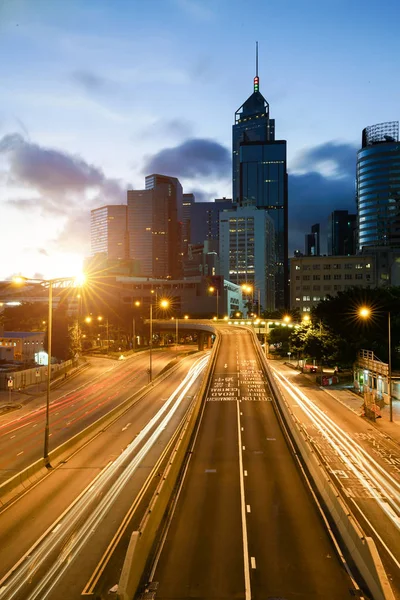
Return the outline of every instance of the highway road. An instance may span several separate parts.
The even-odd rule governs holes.
[[[324,521],[291,447],[282,430],[271,400],[271,393],[264,380],[249,332],[244,329],[221,327],[222,342],[197,438],[173,517],[158,560],[148,578],[157,586],[156,600],[197,598],[203,600],[231,599],[339,600],[363,596],[348,571],[334,540],[327,531]]]
[[[398,444],[383,434],[367,420],[360,417],[338,402],[329,390],[318,388],[297,371],[274,361],[271,366],[283,393],[295,416],[302,425],[338,487],[347,499],[347,503],[366,533],[375,540],[396,597],[400,600],[400,448]]]
[[[165,458],[175,431],[182,420],[201,382],[201,376],[208,359],[208,353],[187,358],[179,363],[177,369],[103,432],[65,463],[51,471],[46,478],[0,512],[0,600],[53,600],[81,598],[82,592],[94,598],[94,589],[106,569],[116,549],[121,560],[114,573],[115,584],[118,580],[130,533],[140,520],[151,493],[153,478],[156,484],[161,462]],[[144,510],[137,515],[140,505]]]
[[[148,352],[142,352],[121,361],[115,361],[104,359],[94,359],[94,363],[99,360],[104,367],[93,376],[89,369],[66,384],[70,389],[55,390],[51,392],[50,405],[50,451],[98,419],[135,392],[148,383],[147,369],[149,365]],[[45,395],[21,409],[0,417],[0,484],[38,459],[43,455],[43,447],[45,416]],[[174,348],[153,351],[153,372],[154,378],[176,356]]]

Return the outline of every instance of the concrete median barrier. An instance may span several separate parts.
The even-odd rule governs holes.
[[[203,378],[202,384],[195,398],[161,480],[146,511],[138,530],[132,533],[125,559],[118,586],[118,600],[132,600],[136,594],[153,549],[163,524],[166,512],[170,503],[196,427],[207,389],[214,368],[220,342],[220,335],[217,334],[211,358]]]
[[[267,362],[258,342],[254,339],[254,343],[264,369],[267,380],[272,390],[282,417],[321,497],[340,534],[342,540],[353,559],[356,566],[375,600],[395,600],[394,595],[373,538],[365,536],[362,529],[337,489],[313,447],[306,432],[301,428],[280,390],[270,370]]]
[[[133,406],[155,387],[163,381],[179,368],[180,363],[174,365],[169,369],[156,377],[153,381],[151,385],[144,386],[109,412],[77,434],[53,450],[49,454],[49,462],[53,468],[66,461],[83,446],[107,428],[125,412]],[[19,495],[45,476],[51,472],[46,466],[44,459],[42,457],[0,485],[0,506],[3,506]]]

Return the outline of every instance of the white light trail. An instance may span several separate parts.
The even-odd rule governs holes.
[[[172,418],[186,394],[203,370],[209,359],[209,354],[194,363],[186,376],[157,413],[114,462],[108,465],[94,483],[50,533],[58,532],[56,536],[49,534],[40,546],[27,552],[25,561],[16,569],[8,573],[0,582],[0,598],[10,600],[16,597],[27,582],[32,580],[34,574],[64,540],[66,544],[29,596],[25,596],[26,600],[45,600],[49,595],[72,562],[77,556],[92,534],[104,519],[129,479]],[[107,486],[111,478],[117,474],[121,466],[135,451],[137,447],[157,423],[159,423],[142,447],[107,491]],[[88,508],[95,503],[90,514],[86,515]],[[101,491],[105,495],[99,499]],[[83,523],[78,522],[85,518]],[[167,414],[160,420],[167,411]]]
[[[304,411],[346,466],[375,500],[396,528],[400,530],[400,483],[389,473],[363,448],[344,431],[339,426],[283,375],[274,369],[274,373],[285,390],[297,403],[300,408]]]

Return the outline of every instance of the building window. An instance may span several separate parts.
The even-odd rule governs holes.
[[[331,279],[331,275],[324,275],[323,278],[325,280],[329,280]]]
[[[361,274],[355,274],[355,278],[356,280],[360,280],[363,279],[363,275]]]
[[[334,280],[339,280],[341,279],[341,275],[337,274],[334,274]]]
[[[324,270],[329,270],[331,269],[331,265],[329,264],[324,264],[323,267]]]
[[[311,265],[304,265],[303,268],[303,270],[311,270]]]
[[[303,297],[303,302],[310,301],[310,296],[306,295],[304,296]]]
[[[301,300],[301,299],[298,295],[295,299],[296,302],[300,302]]]
[[[355,265],[355,269],[362,269],[363,267],[363,265],[359,263]]]
[[[352,274],[345,274],[344,279],[347,280],[351,280],[352,278]]]
[[[313,296],[313,301],[315,302],[319,302],[320,300],[320,296]]]
[[[303,312],[309,312],[311,311],[311,307],[303,307]]]
[[[319,291],[321,286],[319,285],[313,285],[313,290],[315,291]]]
[[[344,268],[345,269],[351,269],[353,268],[353,264],[351,263],[345,263]]]
[[[341,264],[337,263],[333,264],[333,269],[341,269]]]
[[[295,268],[295,270],[299,270],[302,268],[298,265],[296,265]]]
[[[303,281],[308,281],[310,280],[310,276],[308,275],[303,275]]]
[[[315,280],[320,280],[320,275],[313,275],[313,280],[317,281]]]
[[[313,266],[313,270],[320,270],[321,266],[320,264],[314,264]]]

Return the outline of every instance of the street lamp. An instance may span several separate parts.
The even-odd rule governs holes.
[[[242,284],[241,288],[244,293],[249,294],[253,294],[253,286],[246,283],[244,284]],[[251,303],[252,310],[253,310],[254,300],[253,296],[252,298]]]
[[[387,314],[388,318],[388,369],[387,382],[389,401],[389,416],[390,422],[393,422],[393,406],[391,388],[392,371],[391,356],[391,313],[389,310]],[[359,308],[358,314],[361,318],[366,319],[370,317],[372,312],[370,308],[366,306],[363,306]]]
[[[288,324],[291,320],[291,316],[289,315],[284,315],[282,319],[284,323]]]
[[[218,287],[210,286],[208,289],[208,290],[212,295],[215,291],[216,293],[216,315],[218,321],[219,313],[219,291]]]
[[[153,322],[153,304],[150,296],[150,329],[149,352],[149,382],[152,383],[152,354]],[[159,306],[164,309],[168,308],[170,304],[167,299],[163,299],[159,302]],[[153,293],[153,290],[150,291]]]
[[[136,331],[135,322],[135,318],[133,315],[132,320],[132,350],[135,351],[136,345]],[[137,299],[134,303],[135,308],[136,307],[139,307],[141,304],[142,303],[138,300]]]
[[[46,279],[28,278],[21,276],[14,277],[12,281],[15,283],[20,285],[26,283],[39,283],[45,286],[48,285],[48,325],[47,329],[48,361],[47,376],[46,399],[46,418],[45,425],[44,446],[43,457],[46,462],[46,467],[51,467],[49,460],[49,434],[50,398],[51,368],[52,336],[52,320],[53,298],[53,285],[55,284],[67,282],[74,282],[76,287],[82,286],[85,280],[85,276],[82,274],[79,278],[75,277],[57,278],[45,280]]]

